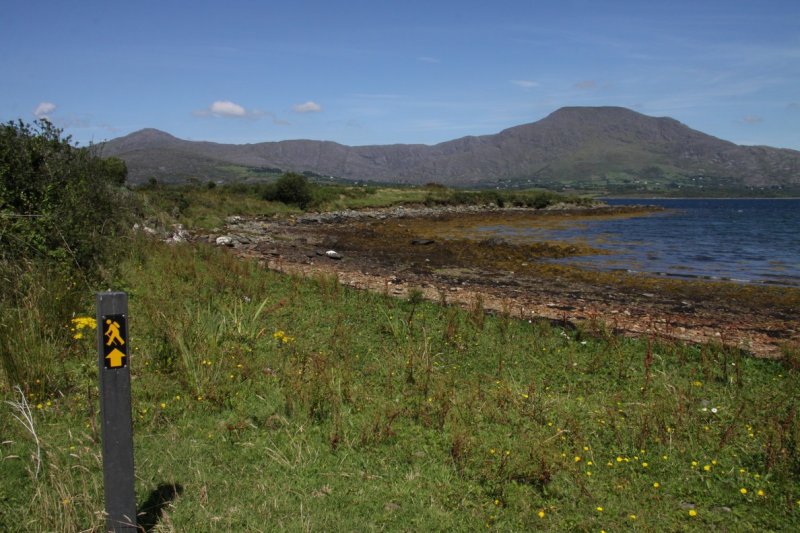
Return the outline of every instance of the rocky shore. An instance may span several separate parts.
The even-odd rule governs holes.
[[[305,214],[287,219],[229,217],[221,231],[191,238],[227,247],[242,257],[255,258],[269,269],[306,276],[325,275],[336,276],[341,283],[360,289],[376,291],[398,297],[406,297],[411,290],[420,291],[429,300],[475,308],[477,304],[489,312],[506,313],[525,320],[544,319],[598,334],[610,332],[699,344],[718,343],[761,357],[778,358],[787,349],[800,347],[797,308],[783,299],[778,305],[768,305],[770,294],[756,298],[724,298],[725,294],[736,294],[737,286],[732,284],[720,292],[704,282],[686,282],[638,280],[600,276],[595,280],[541,267],[535,258],[512,271],[505,259],[521,251],[507,243],[472,243],[431,234],[431,228],[467,222],[475,217],[494,218],[522,217],[545,221],[602,216],[622,216],[642,209],[611,208],[598,205],[587,208],[561,205],[542,210],[470,206],[436,207],[406,207]],[[544,250],[557,249],[559,243],[548,243]],[[769,291],[775,288],[758,287],[758,291]],[[524,253],[536,255],[529,246]]]

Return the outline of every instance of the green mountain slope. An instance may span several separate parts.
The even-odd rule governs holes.
[[[800,187],[800,151],[757,146],[740,146],[694,130],[671,118],[654,118],[620,107],[571,107],[559,109],[540,121],[507,129],[493,135],[465,137],[431,146],[421,145],[348,146],[326,141],[298,140],[240,145],[232,145],[181,140],[158,130],[146,129],[100,145],[103,155],[120,157],[128,163],[132,183],[142,183],[151,178],[171,182],[195,178],[201,180],[229,180],[278,171],[308,172],[351,180],[403,183],[437,182],[454,186],[564,186],[605,186],[645,184],[651,187],[674,187],[700,180],[718,187],[742,188],[781,187]]]

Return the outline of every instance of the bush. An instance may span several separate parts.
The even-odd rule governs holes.
[[[274,183],[267,187],[264,193],[264,199],[271,201],[278,201],[287,204],[293,204],[303,209],[307,207],[313,198],[312,187],[305,176],[295,173],[286,173]]]
[[[108,240],[118,233],[127,217],[120,190],[126,178],[127,170],[124,161],[115,158],[103,159],[93,154],[91,150],[72,147],[69,137],[62,137],[62,132],[46,121],[37,121],[31,126],[20,121],[0,125],[0,260],[13,261],[28,259],[38,262],[53,262],[72,268],[76,266],[86,274],[96,271],[105,256],[115,245]]]
[[[77,148],[46,120],[29,125],[20,122],[0,124],[0,315],[0,391],[21,383],[25,389],[53,390],[65,387],[63,372],[57,368],[78,349],[66,327],[73,313],[85,306],[103,274],[109,271],[110,258],[124,251],[120,238],[133,210],[123,198],[127,191],[121,187],[128,171],[123,160],[112,158],[103,160],[88,149]]]

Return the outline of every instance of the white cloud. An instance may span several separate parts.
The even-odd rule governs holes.
[[[226,117],[243,117],[247,115],[247,112],[244,107],[228,100],[224,100],[222,101],[214,101],[209,107],[209,112],[215,116]]]
[[[40,102],[37,106],[33,112],[34,116],[38,119],[48,119],[50,114],[55,110],[57,106],[53,103],[49,102]]]
[[[266,116],[271,117],[276,124],[279,119],[272,113],[257,109],[248,109],[230,100],[216,100],[205,109],[193,111],[192,114],[197,117],[207,117],[211,116],[221,118],[232,118],[255,119],[259,119]]]
[[[292,106],[292,110],[297,113],[304,113],[321,112],[323,108],[318,104],[312,101],[308,101],[304,103]]]
[[[525,89],[530,89],[535,88],[541,86],[538,82],[531,80],[512,80],[512,83],[516,85]]]

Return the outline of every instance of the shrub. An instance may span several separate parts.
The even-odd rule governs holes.
[[[287,204],[292,204],[296,205],[302,209],[306,208],[313,198],[312,188],[306,177],[300,174],[294,173],[286,173],[274,183],[267,187],[264,193],[264,198],[269,201],[278,201]]]
[[[127,217],[120,190],[128,173],[124,161],[115,158],[103,159],[93,154],[91,150],[72,146],[69,137],[63,137],[61,131],[45,120],[29,125],[21,121],[0,125],[0,260],[16,261],[28,258],[37,262],[54,262],[71,268],[77,266],[86,274],[96,269],[110,248],[108,237],[116,235]]]
[[[32,385],[50,390],[64,386],[63,373],[55,367],[77,348],[66,328],[70,315],[79,309],[96,286],[112,254],[118,257],[123,249],[119,239],[132,211],[122,199],[127,191],[122,187],[127,171],[124,161],[115,158],[101,159],[89,149],[77,148],[46,120],[29,125],[20,122],[0,125],[0,311],[0,391],[15,384],[23,384],[27,391]]]

